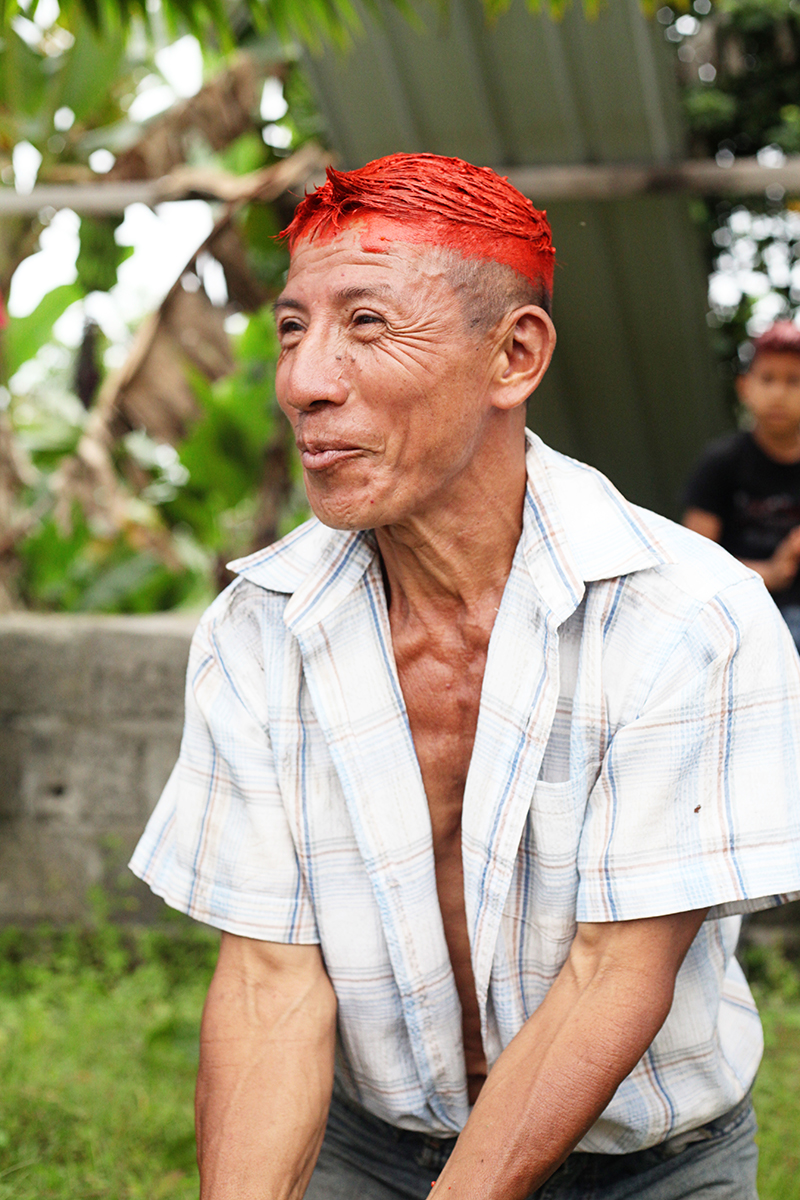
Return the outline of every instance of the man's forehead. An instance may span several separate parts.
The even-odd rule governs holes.
[[[365,229],[363,225],[351,225],[324,239],[315,238],[299,240],[293,250],[285,288],[275,307],[285,307],[288,300],[301,291],[312,296],[323,294],[341,303],[372,297],[390,299],[405,292],[409,286],[426,280],[432,283],[446,280],[447,265],[453,251],[403,240],[405,226],[395,221],[392,231],[381,228],[377,237],[375,227]]]

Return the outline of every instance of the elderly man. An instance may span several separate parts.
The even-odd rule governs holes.
[[[749,1094],[761,1050],[759,1022],[734,953],[740,913],[800,894],[800,671],[788,634],[759,579],[713,544],[627,503],[599,473],[549,450],[524,428],[525,402],[545,373],[556,341],[548,307],[554,255],[545,216],[493,172],[429,155],[395,156],[340,175],[303,201],[290,228],[291,272],[275,306],[280,347],[276,395],[294,430],[314,519],[276,545],[234,564],[239,577],[205,614],[192,646],[182,755],[133,859],[133,869],[171,904],[223,930],[220,957],[203,1016],[197,1104],[202,1200],[446,1200],[523,1200],[526,1196],[666,1200],[697,1195],[754,1200],[756,1156]]]

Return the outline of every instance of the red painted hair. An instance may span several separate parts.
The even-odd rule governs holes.
[[[346,173],[327,168],[327,181],[301,202],[290,225],[279,235],[287,238],[291,250],[300,239],[334,237],[349,220],[364,215],[402,222],[409,232],[401,240],[453,249],[465,256],[506,264],[536,284],[543,284],[551,293],[555,253],[545,212],[539,210],[504,178],[488,168],[474,166],[459,159],[429,154],[393,154]]]
[[[800,356],[800,328],[789,320],[782,320],[776,322],[757,338],[753,342],[754,355],[753,360],[762,352],[773,352],[792,353]]]

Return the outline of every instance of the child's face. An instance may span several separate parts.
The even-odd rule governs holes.
[[[748,373],[737,379],[737,388],[740,400],[753,416],[758,428],[776,435],[795,433],[800,429],[800,355],[792,352],[778,351],[764,351],[757,354]]]

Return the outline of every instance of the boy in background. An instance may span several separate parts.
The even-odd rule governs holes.
[[[752,428],[725,436],[709,445],[691,476],[685,494],[684,525],[718,543],[763,577],[800,650],[800,330],[791,320],[778,321],[753,342],[754,354],[749,370],[736,380],[739,399],[752,418]]]

